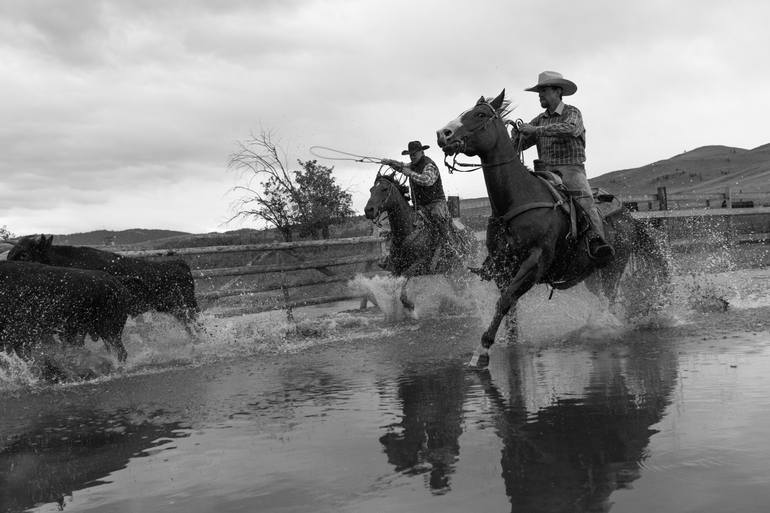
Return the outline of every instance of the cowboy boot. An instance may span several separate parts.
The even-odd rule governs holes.
[[[582,197],[576,200],[583,210],[589,222],[589,229],[587,235],[589,256],[594,259],[601,265],[608,263],[614,255],[614,249],[607,242],[604,237],[603,223],[600,215],[593,202],[592,198]]]
[[[606,242],[604,238],[593,230],[590,231],[593,233],[589,233],[588,246],[589,253],[591,257],[601,262],[610,260],[615,254],[614,248]]]

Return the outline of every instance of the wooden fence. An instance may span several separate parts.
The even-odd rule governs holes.
[[[290,318],[292,309],[303,306],[360,298],[365,306],[366,300],[359,291],[351,291],[347,284],[356,274],[371,276],[382,272],[376,264],[386,252],[385,243],[378,235],[352,238],[229,246],[220,246],[163,250],[123,251],[123,255],[152,259],[182,258],[190,265],[196,282],[196,294],[202,307],[219,316],[226,316],[285,308]],[[721,239],[734,243],[770,240],[770,205],[770,193],[744,193],[727,190],[722,194],[667,194],[665,188],[660,188],[655,195],[620,196],[634,217],[646,219],[668,232],[673,246],[687,246],[714,239],[700,235],[704,231],[726,235]],[[484,230],[490,210],[488,198],[461,199],[452,196],[448,200],[453,217],[459,217],[471,229]]]
[[[380,272],[376,264],[383,256],[383,241],[378,235],[352,238],[229,246],[202,247],[163,250],[121,251],[121,255],[157,260],[174,258],[184,260],[190,265],[196,286],[196,295],[203,309],[211,310],[217,316],[227,316],[285,308],[291,318],[291,310],[297,307],[360,298],[362,293],[350,291],[346,283],[358,274],[371,276]]]
[[[688,209],[739,208],[749,208],[770,206],[770,192],[763,192],[759,191],[747,192],[730,187],[726,188],[723,192],[705,193],[669,193],[665,187],[658,187],[656,194],[630,195],[619,195],[618,197],[626,207],[633,211],[658,211]]]
[[[716,243],[725,244],[752,242],[762,242],[770,240],[770,206],[760,206],[770,204],[770,193],[739,193],[727,191],[723,194],[680,194],[668,195],[663,187],[656,195],[619,196],[625,206],[630,209],[633,217],[646,220],[667,233],[672,246],[682,247]],[[459,210],[463,223],[475,230],[484,230],[491,211],[487,197],[460,200]]]

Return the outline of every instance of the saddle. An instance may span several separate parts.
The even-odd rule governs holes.
[[[585,251],[588,252],[588,239],[584,236],[589,228],[589,222],[579,205],[568,189],[564,185],[560,176],[550,171],[538,170],[533,173],[545,184],[553,199],[553,202],[534,202],[511,209],[502,216],[489,218],[487,229],[487,246],[489,253],[498,253],[491,248],[499,248],[502,241],[501,233],[506,228],[509,221],[520,214],[529,210],[541,208],[561,208],[570,218],[570,230],[567,236],[573,243],[573,251],[577,251],[577,243],[581,241],[585,242]],[[599,188],[592,188],[593,198],[601,216],[605,219],[623,211],[622,202],[606,190]],[[489,255],[480,268],[470,269],[483,279],[489,280],[513,263],[497,259],[492,259]],[[555,288],[562,288],[559,283],[551,283]]]
[[[561,177],[555,173],[548,171],[537,171],[533,173],[546,184],[554,197],[555,202],[563,202],[569,205],[570,225],[570,237],[576,239],[582,231],[578,229],[581,223],[577,214],[579,208],[570,192],[563,183]],[[592,188],[592,193],[594,202],[602,218],[607,218],[615,214],[620,213],[623,209],[623,204],[616,196],[602,188]]]

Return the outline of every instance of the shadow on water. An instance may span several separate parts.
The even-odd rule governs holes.
[[[5,432],[0,440],[0,512],[22,511],[42,503],[58,503],[63,509],[66,497],[74,491],[102,484],[110,473],[124,468],[130,459],[148,455],[173,439],[188,435],[178,422],[161,422],[162,412],[143,414],[128,409],[109,412],[84,409],[79,411],[68,410],[65,415],[54,414],[44,415],[33,420],[16,434]]]
[[[646,447],[669,402],[677,376],[677,357],[667,343],[651,340],[645,336],[645,340],[599,347],[536,349],[517,346],[498,348],[495,366],[480,372],[467,370],[461,363],[450,363],[432,370],[407,368],[398,380],[397,394],[401,407],[401,421],[383,428],[387,431],[379,438],[390,464],[403,475],[425,475],[425,484],[433,494],[448,494],[452,487],[452,475],[460,464],[460,439],[466,424],[484,424],[492,427],[502,443],[500,458],[501,476],[512,511],[543,512],[571,511],[592,512],[609,510],[611,492],[627,487],[640,476],[640,467],[647,456]],[[474,414],[482,417],[472,423]]]

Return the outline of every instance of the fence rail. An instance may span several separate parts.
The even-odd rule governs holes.
[[[219,301],[239,300],[240,304],[230,305],[229,310],[214,312],[216,316],[238,315],[242,313],[284,309],[291,315],[292,308],[362,297],[362,293],[350,292],[344,284],[358,274],[372,276],[381,272],[374,265],[384,254],[385,242],[377,235],[339,239],[155,250],[121,251],[123,255],[157,260],[181,258],[190,264],[196,284],[196,294],[199,300],[215,308]],[[730,243],[770,241],[770,193],[761,192],[743,193],[729,189],[722,193],[696,194],[668,194],[663,187],[655,194],[619,196],[626,206],[632,207],[634,217],[648,220],[666,229],[670,233],[672,246],[679,247],[704,243],[692,229],[693,220],[720,229]],[[461,199],[452,196],[453,215],[458,215],[465,222],[473,218],[485,219],[490,213],[489,198]]]
[[[370,277],[378,273],[373,267],[383,256],[383,239],[375,235],[349,238],[273,243],[152,250],[120,251],[121,255],[154,260],[183,259],[191,266],[198,300],[215,309],[218,299],[239,298],[240,302],[223,312],[215,312],[216,317],[286,308],[290,316],[292,308],[348,299],[362,298],[362,293],[348,291],[344,285],[336,291],[326,289],[345,283],[358,274]],[[280,295],[268,295],[280,290]],[[302,291],[315,288],[319,290]]]
[[[669,193],[665,187],[658,187],[656,194],[628,195],[619,195],[618,198],[628,207],[632,210],[648,211],[653,210],[667,210],[685,208],[748,208],[764,206],[770,206],[770,192],[758,191],[745,192],[729,187],[722,192],[698,193]]]

